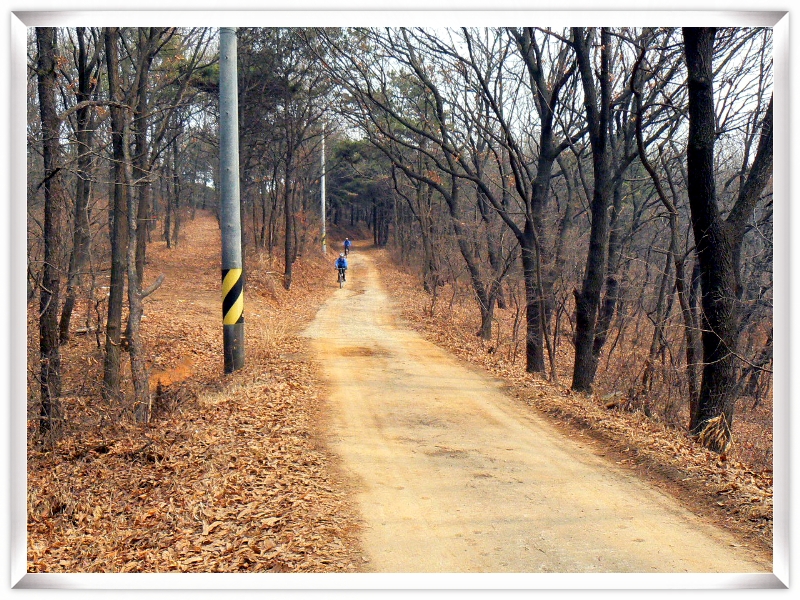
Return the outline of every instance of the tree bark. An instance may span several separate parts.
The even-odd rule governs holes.
[[[450,193],[445,196],[461,255],[466,263],[473,289],[477,297],[480,311],[481,323],[477,335],[483,339],[491,339],[494,302],[490,302],[489,295],[482,279],[477,259],[468,241],[463,225],[460,202],[460,190],[455,176],[451,176]]]
[[[714,174],[714,144],[716,137],[716,126],[713,87],[713,54],[716,29],[712,28],[684,28],[685,54],[688,74],[689,134],[687,149],[688,189],[692,221],[702,284],[702,317],[703,373],[693,432],[704,446],[718,452],[725,452],[731,443],[731,430],[736,399],[737,355],[739,328],[736,300],[740,293],[739,270],[742,240],[749,217],[772,173],[772,101],[768,106],[754,163],[727,220],[722,219],[717,201]]]
[[[689,430],[695,430],[700,393],[702,357],[702,347],[699,339],[702,335],[700,326],[699,303],[701,280],[699,260],[697,258],[695,249],[695,257],[688,289],[688,315],[691,324],[692,338],[686,337],[687,347],[687,376],[689,380],[689,390],[690,394],[689,401]],[[690,350],[694,360],[690,360]],[[688,346],[691,340],[691,348]]]
[[[76,111],[77,166],[72,249],[70,259],[66,295],[60,321],[60,344],[66,343],[70,336],[70,322],[76,299],[77,289],[80,285],[82,272],[87,262],[90,242],[88,207],[91,187],[90,167],[91,149],[93,136],[90,106],[84,106]],[[86,29],[79,26],[76,30],[79,48],[78,63],[78,90],[75,98],[78,104],[89,99],[92,87],[91,82],[93,68],[89,66],[84,35]]]
[[[172,246],[172,240],[171,233],[172,229],[173,201],[172,199],[174,194],[173,190],[174,180],[171,167],[165,168],[164,176],[161,187],[163,192],[166,191],[164,224],[163,225],[162,236],[169,250]]]
[[[610,220],[609,231],[608,255],[605,282],[605,292],[599,310],[599,314],[596,326],[592,351],[596,370],[602,350],[607,340],[619,297],[619,284],[618,273],[622,247],[621,225],[618,221],[622,206],[622,194],[621,187],[623,179],[619,178],[615,181],[613,196],[612,214]],[[596,375],[596,371],[592,375],[592,380]]]
[[[610,98],[609,61],[611,37],[607,29],[603,28],[601,34],[600,96],[599,107],[588,43],[582,28],[573,28],[574,44],[583,85],[593,162],[594,186],[591,208],[591,226],[589,248],[581,291],[576,296],[575,360],[573,373],[572,390],[580,392],[591,392],[597,367],[597,357],[593,351],[599,304],[607,263],[610,223],[609,207],[611,198],[611,176],[608,126],[610,114]]]
[[[126,251],[128,240],[127,197],[124,168],[125,154],[123,144],[124,116],[122,107],[113,104],[110,109],[113,171],[113,203],[111,208],[113,217],[111,236],[111,278],[106,330],[103,389],[102,394],[105,401],[117,404],[120,400],[120,359],[122,347],[122,314],[125,278],[126,274]],[[121,104],[118,51],[119,35],[119,28],[106,28],[104,32],[108,73],[109,94],[111,99]]]
[[[294,218],[290,179],[292,175],[290,168],[287,163],[286,176],[283,186],[285,227],[284,228],[284,280],[283,285],[286,290],[290,289],[292,282],[292,269],[295,255],[294,240]]]
[[[127,224],[129,233],[127,241],[126,255],[129,313],[126,331],[134,391],[133,412],[134,418],[140,422],[149,422],[151,411],[151,402],[149,384],[149,378],[140,331],[140,325],[143,312],[143,297],[141,289],[141,280],[137,271],[137,248],[139,239],[138,230],[140,226],[144,228],[144,223],[137,225],[137,217],[136,196],[133,192],[132,160],[129,153],[130,121],[126,115],[123,137],[125,183],[130,191],[127,195]]]
[[[528,220],[525,225],[525,243],[521,249],[521,256],[526,299],[526,342],[525,346],[526,354],[526,372],[531,373],[545,373],[544,350],[542,323],[542,294],[537,281],[538,260],[539,256],[536,250],[536,243],[533,237],[533,223]]]
[[[59,250],[61,235],[60,159],[59,121],[56,110],[56,75],[55,70],[56,28],[36,28],[38,57],[37,70],[43,145],[44,187],[44,266],[41,284],[39,328],[40,344],[40,400],[39,430],[41,434],[49,433],[54,434],[58,432],[61,418],[61,361],[59,343],[58,315],[60,287],[60,261]]]
[[[549,200],[552,171],[555,163],[569,144],[566,140],[560,144],[556,144],[554,127],[556,110],[563,87],[573,74],[573,69],[562,66],[560,71],[552,71],[554,76],[548,85],[543,67],[541,52],[536,43],[533,28],[527,27],[520,32],[513,28],[509,30],[516,41],[526,66],[537,112],[541,123],[539,131],[539,152],[536,164],[536,171],[531,181],[529,202],[526,208],[525,223],[522,231],[513,229],[520,244],[526,293],[526,371],[532,373],[545,373],[544,348],[549,337],[547,329],[554,304],[553,288],[556,276],[556,263],[551,253],[541,241],[544,232],[543,215]],[[557,376],[554,366],[554,347],[547,342],[551,366],[551,378],[555,380]],[[509,159],[516,149],[509,145]],[[542,268],[549,264],[551,268]]]
[[[734,300],[736,281],[733,247],[718,209],[714,174],[715,110],[713,92],[713,51],[715,28],[684,28],[685,52],[688,71],[689,131],[687,150],[688,190],[692,223],[700,269],[702,285],[702,340],[704,361],[700,394],[694,432],[708,448],[723,453],[731,442],[730,428],[732,421],[735,399],[732,393],[736,378],[736,357],[737,333]]]
[[[747,177],[739,191],[736,203],[726,219],[731,241],[736,279],[736,298],[742,298],[742,288],[740,280],[742,247],[744,236],[749,220],[762,192],[772,176],[773,158],[773,98],[770,99],[762,125],[762,130],[756,155]]]
[[[766,367],[773,359],[773,332],[770,330],[764,345],[755,362],[747,367],[741,375],[738,387],[743,388],[743,395],[754,398],[753,408],[757,407],[760,402],[761,396],[759,392],[761,377]]]
[[[172,146],[172,153],[173,167],[172,171],[173,177],[173,191],[174,197],[173,222],[173,226],[171,234],[172,245],[177,247],[179,243],[179,238],[181,223],[181,180],[179,166],[179,137],[176,136]]]
[[[136,271],[139,282],[143,282],[149,229],[149,219],[151,211],[151,187],[148,160],[149,151],[148,132],[148,101],[147,97],[149,74],[156,50],[151,42],[160,34],[151,29],[149,37],[144,38],[144,32],[141,28],[139,41],[143,54],[140,60],[136,107],[133,115],[135,154],[133,162],[133,175],[135,183],[135,189],[138,193],[138,200],[136,220],[136,254],[135,259]]]
[[[673,262],[673,248],[671,244],[665,259],[664,269],[659,287],[659,292],[653,317],[654,329],[648,354],[646,358],[641,380],[641,390],[645,411],[649,412],[649,404],[648,399],[652,390],[655,361],[664,336],[664,330],[669,313],[665,309],[667,290],[671,281],[671,266]]]

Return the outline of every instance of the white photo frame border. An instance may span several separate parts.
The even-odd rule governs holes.
[[[774,282],[775,286],[774,323],[774,516],[773,572],[769,574],[618,574],[614,573],[526,574],[279,574],[157,574],[27,573],[26,362],[26,320],[12,319],[10,325],[10,475],[10,547],[11,587],[19,589],[197,589],[352,590],[381,589],[424,590],[617,589],[751,589],[789,587],[789,524],[790,470],[789,456],[790,336],[789,303],[790,292],[790,112],[789,12],[727,11],[523,11],[519,10],[425,11],[151,11],[19,11],[11,13],[10,144],[10,315],[25,314],[27,304],[21,281],[26,270],[26,132],[27,28],[38,26],[106,26],[124,23],[126,27],[165,24],[176,26],[246,26],[467,25],[493,26],[532,20],[550,26],[566,25],[665,26],[704,25],[729,26],[765,26],[774,28],[774,91],[775,95],[774,168]]]

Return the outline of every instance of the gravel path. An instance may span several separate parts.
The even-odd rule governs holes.
[[[330,412],[326,439],[354,480],[364,526],[363,542],[370,570],[378,572],[484,572],[771,573],[771,565],[758,559],[725,532],[706,524],[661,492],[627,474],[556,431],[552,426],[504,394],[501,382],[468,367],[403,325],[367,250],[351,254],[348,281],[340,291],[331,268],[331,295],[307,331],[328,386]]]

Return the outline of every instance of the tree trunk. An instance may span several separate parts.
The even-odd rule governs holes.
[[[762,130],[755,158],[745,181],[739,191],[737,200],[726,221],[731,242],[736,280],[736,297],[741,298],[743,292],[740,280],[742,247],[745,233],[754,208],[763,190],[772,176],[773,154],[773,99],[771,98],[766,111],[762,125]]]
[[[261,211],[261,220],[259,230],[259,236],[258,247],[262,249],[266,248],[267,216],[267,201],[266,180],[262,180],[259,185],[259,195]]]
[[[140,284],[143,280],[149,229],[149,218],[151,211],[151,187],[147,163],[149,150],[148,137],[148,112],[147,93],[148,77],[152,62],[154,50],[148,45],[141,62],[138,84],[136,108],[133,115],[135,150],[133,169],[133,176],[135,183],[135,189],[138,193],[138,202],[136,219],[135,262],[137,276]],[[140,45],[144,43],[144,32],[140,29]],[[154,35],[151,31],[151,40]]]
[[[654,325],[654,330],[644,368],[642,376],[641,390],[644,397],[645,407],[646,413],[649,409],[647,399],[652,389],[655,360],[664,335],[664,328],[666,324],[667,317],[667,313],[664,309],[667,291],[670,282],[671,268],[673,260],[673,248],[671,244],[665,260],[664,272],[661,277],[661,282],[659,286],[659,292],[653,319]]]
[[[162,234],[163,239],[166,243],[167,249],[172,247],[171,235],[172,227],[172,208],[173,204],[172,197],[173,193],[172,191],[173,179],[170,174],[169,179],[166,183],[166,193],[164,224]],[[165,172],[165,176],[167,176],[168,172]],[[219,214],[217,214],[218,220],[219,218]]]
[[[179,236],[181,224],[181,182],[179,166],[179,152],[178,137],[173,142],[172,152],[173,156],[173,188],[174,198],[173,221],[173,229],[171,234],[172,244],[177,247],[179,243]]]
[[[685,271],[685,257],[680,255],[678,251],[678,213],[673,204],[669,204],[671,245],[674,249],[673,254],[675,273],[675,285],[684,324],[684,331],[687,383],[689,398],[688,407],[689,405],[690,430],[695,426],[693,420],[696,413],[699,398],[698,371],[699,362],[698,339],[698,327],[696,315],[696,284],[692,282],[687,282]],[[674,188],[668,169],[667,176],[675,198]],[[699,277],[699,273],[693,270],[693,277]]]
[[[43,145],[44,187],[44,264],[41,284],[39,329],[40,343],[40,395],[41,401],[39,421],[40,433],[55,433],[60,429],[61,411],[60,399],[61,391],[61,360],[60,356],[58,318],[60,286],[60,262],[59,249],[61,238],[61,196],[59,121],[56,110],[56,75],[55,70],[56,28],[36,28],[38,57],[37,72]]]
[[[689,402],[689,431],[694,430],[698,412],[697,408],[699,404],[701,378],[700,373],[702,361],[702,349],[699,338],[702,334],[700,327],[699,302],[701,279],[699,261],[695,255],[688,292],[688,315],[691,324],[689,329],[693,332],[691,340],[687,332],[686,340],[687,346],[687,376],[689,380],[689,389],[690,393]],[[693,360],[689,358],[690,349]],[[691,349],[689,345],[691,341]]]
[[[723,221],[717,202],[714,176],[715,110],[713,91],[713,49],[716,30],[712,28],[684,28],[685,52],[688,73],[689,135],[687,148],[688,186],[692,223],[702,283],[702,317],[703,373],[693,432],[706,447],[718,452],[725,452],[731,443],[731,430],[736,399],[737,359],[739,320],[735,303],[740,291],[738,272],[742,243],[747,223],[762,191],[772,175],[772,100],[767,109],[757,153],[747,178],[727,219]]]
[[[277,243],[277,232],[279,225],[280,207],[278,191],[278,183],[277,171],[276,169],[274,181],[270,194],[271,202],[271,206],[268,229],[268,253],[271,260],[273,257]]]
[[[545,373],[543,334],[542,329],[542,306],[541,295],[536,276],[537,266],[537,254],[531,230],[533,226],[530,221],[526,221],[525,234],[525,243],[522,247],[521,255],[525,288],[526,304],[526,371],[530,373]]]
[[[479,187],[476,191],[477,202],[482,221],[486,230],[486,246],[492,278],[489,287],[488,295],[491,303],[496,303],[499,308],[506,309],[506,304],[502,289],[502,285],[506,272],[503,264],[500,240],[495,230],[495,225],[498,219],[497,214]]]
[[[566,262],[568,240],[569,234],[573,226],[574,202],[574,195],[570,178],[565,162],[559,157],[558,162],[563,174],[567,193],[564,209],[564,215],[560,220],[554,260],[551,265],[551,269],[547,279],[553,287],[559,276],[563,273]]]
[[[244,196],[253,198],[251,204],[252,204],[251,209],[252,234],[254,247],[259,248],[259,229],[258,212],[259,204],[254,197],[253,184],[247,184],[244,190]],[[242,235],[246,236],[246,231],[243,231]]]
[[[733,248],[717,205],[714,174],[715,110],[713,94],[713,51],[715,28],[684,28],[685,52],[688,71],[689,133],[687,149],[688,187],[692,224],[700,267],[702,286],[702,340],[704,361],[701,387],[694,432],[707,447],[718,452],[725,452],[731,441],[730,427],[732,423],[735,399],[732,394],[736,379],[736,361],[737,331],[734,298],[736,283]]]
[[[487,291],[481,276],[477,258],[474,254],[467,238],[462,222],[460,202],[460,191],[458,187],[456,177],[451,177],[450,193],[445,196],[460,252],[466,263],[473,289],[477,297],[480,311],[481,325],[476,335],[486,340],[491,339],[494,302],[490,302]]]
[[[594,343],[592,348],[595,368],[599,362],[600,355],[607,339],[615,312],[619,296],[619,285],[618,274],[622,245],[621,227],[618,222],[621,209],[622,192],[621,192],[622,178],[618,178],[614,186],[612,215],[610,221],[610,228],[608,250],[608,256],[605,285],[605,293],[600,307],[598,320],[595,329]],[[596,376],[596,372],[592,374],[592,380]]]
[[[436,263],[436,254],[434,245],[432,241],[431,230],[427,223],[420,219],[421,240],[423,249],[423,259],[422,264],[423,270],[422,277],[424,290],[428,293],[433,293],[434,288],[438,285],[438,271]]]
[[[548,326],[555,302],[554,289],[559,261],[554,259],[550,247],[543,242],[545,230],[543,215],[549,199],[553,166],[568,145],[566,141],[556,146],[554,124],[556,119],[555,110],[564,85],[572,77],[572,68],[566,68],[566,62],[553,69],[549,77],[545,73],[546,66],[536,42],[534,28],[526,27],[521,32],[512,27],[509,31],[517,42],[527,69],[537,111],[540,119],[539,140],[539,153],[530,192],[530,203],[526,210],[524,232],[520,235],[517,229],[517,238],[523,251],[523,269],[526,282],[527,304],[528,330],[527,342],[528,372],[544,372],[543,344],[547,344],[551,367],[551,378],[555,381],[557,377],[555,366],[554,346],[550,342]],[[506,209],[507,193],[503,185],[503,204]],[[517,151],[509,147],[509,158]],[[534,350],[532,344],[539,345]]]
[[[128,286],[129,315],[126,330],[134,391],[133,414],[138,422],[149,422],[151,408],[149,378],[140,331],[140,325],[143,312],[143,299],[136,261],[137,255],[138,234],[136,197],[133,191],[132,161],[129,155],[129,120],[126,115],[123,138],[125,183],[130,191],[127,195],[127,214],[129,235],[127,241],[126,255]]]
[[[739,387],[743,387],[743,395],[753,398],[753,408],[757,407],[760,402],[759,383],[766,367],[773,359],[773,335],[771,329],[765,343],[761,351],[753,364],[747,367],[740,378]]]
[[[126,246],[129,312],[126,330],[134,391],[133,414],[138,422],[148,422],[151,414],[151,403],[148,372],[140,329],[143,307],[142,283],[144,274],[149,212],[150,190],[148,159],[147,94],[149,73],[156,49],[152,42],[160,35],[160,30],[150,28],[145,35],[145,29],[139,29],[139,42],[140,59],[137,69],[137,95],[131,118],[125,115],[123,131],[124,169],[125,183],[128,190],[127,203],[127,214],[129,235]],[[131,141],[131,125],[135,125],[134,138],[136,156],[132,159],[130,155]]]
[[[106,332],[103,388],[102,393],[104,400],[115,404],[120,401],[120,354],[122,347],[122,314],[125,278],[126,274],[126,250],[128,241],[127,200],[127,189],[125,185],[124,160],[125,156],[123,144],[124,117],[123,109],[113,105],[110,109],[111,117],[111,129],[114,191],[113,196],[113,225],[111,233],[111,277]],[[106,28],[104,32],[108,73],[109,96],[117,102],[122,103],[119,79],[118,43],[119,37],[118,28]]]
[[[66,295],[60,322],[60,343],[64,345],[69,339],[70,322],[76,299],[76,292],[81,282],[81,276],[88,258],[90,239],[88,216],[88,207],[91,187],[90,180],[90,153],[93,135],[90,123],[91,112],[88,106],[76,111],[77,167],[72,250],[70,258]],[[78,68],[78,91],[75,99],[79,103],[89,99],[91,86],[91,76],[88,63],[83,27],[77,27],[76,31],[79,45]]]
[[[591,392],[597,367],[597,357],[593,352],[598,311],[607,262],[610,222],[609,214],[611,173],[608,128],[610,105],[609,59],[611,40],[608,30],[603,28],[601,33],[600,104],[598,108],[593,71],[589,53],[588,43],[581,28],[574,28],[573,37],[583,86],[592,153],[594,177],[594,187],[591,208],[591,227],[589,248],[581,291],[576,296],[575,360],[573,373],[572,390],[580,392]]]
[[[284,207],[285,227],[284,252],[285,256],[284,275],[284,288],[289,291],[292,281],[292,270],[295,253],[294,244],[294,220],[290,180],[291,172],[287,165],[283,191],[284,193]]]

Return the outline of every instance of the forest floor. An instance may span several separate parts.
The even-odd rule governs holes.
[[[98,382],[102,380],[102,353],[92,332],[74,336],[63,349],[66,432],[54,448],[41,446],[30,433],[28,456],[28,572],[353,572],[362,565],[357,538],[358,517],[350,505],[334,458],[320,442],[318,421],[324,399],[318,386],[317,365],[305,359],[304,342],[298,335],[335,283],[332,266],[321,258],[303,257],[294,265],[294,282],[289,292],[282,288],[282,268],[265,257],[249,261],[245,296],[246,366],[232,375],[223,375],[221,318],[219,230],[214,216],[199,214],[184,227],[179,246],[168,250],[160,239],[149,246],[147,283],[165,273],[165,282],[146,302],[142,330],[149,357],[152,390],[155,397],[154,416],[148,427],[131,423],[123,406],[105,406],[100,399]],[[29,373],[29,408],[32,417],[36,403]],[[29,366],[38,344],[38,340],[29,339]],[[84,329],[79,312],[75,318],[77,331]]]
[[[222,376],[219,285],[219,233],[213,216],[200,215],[187,223],[179,246],[168,251],[160,241],[151,244],[147,282],[164,272],[165,284],[146,301],[143,331],[150,358],[152,388],[157,397],[155,416],[148,426],[131,424],[122,406],[104,406],[99,398],[102,362],[89,313],[87,332],[74,336],[64,349],[66,432],[54,447],[41,446],[31,431],[28,454],[28,572],[350,572],[380,569],[369,561],[363,540],[370,534],[358,501],[358,490],[331,433],[334,405],[329,397],[327,361],[314,360],[314,342],[303,335],[324,301],[338,294],[329,260],[303,256],[296,264],[291,291],[282,290],[279,261],[250,259],[245,300],[247,366],[233,375]],[[456,310],[432,315],[424,307],[429,301],[411,276],[392,266],[384,252],[371,251],[396,304],[403,307],[402,320],[463,359],[504,380],[519,409],[543,414],[568,437],[579,439],[586,453],[647,480],[678,499],[695,514],[724,528],[736,540],[729,545],[768,560],[771,554],[772,472],[730,459],[724,460],[699,448],[683,433],[652,422],[640,414],[606,409],[594,398],[570,394],[563,389],[519,373],[469,334],[469,316]],[[31,366],[29,400],[33,415],[35,388]],[[29,366],[39,342],[29,338]]]

